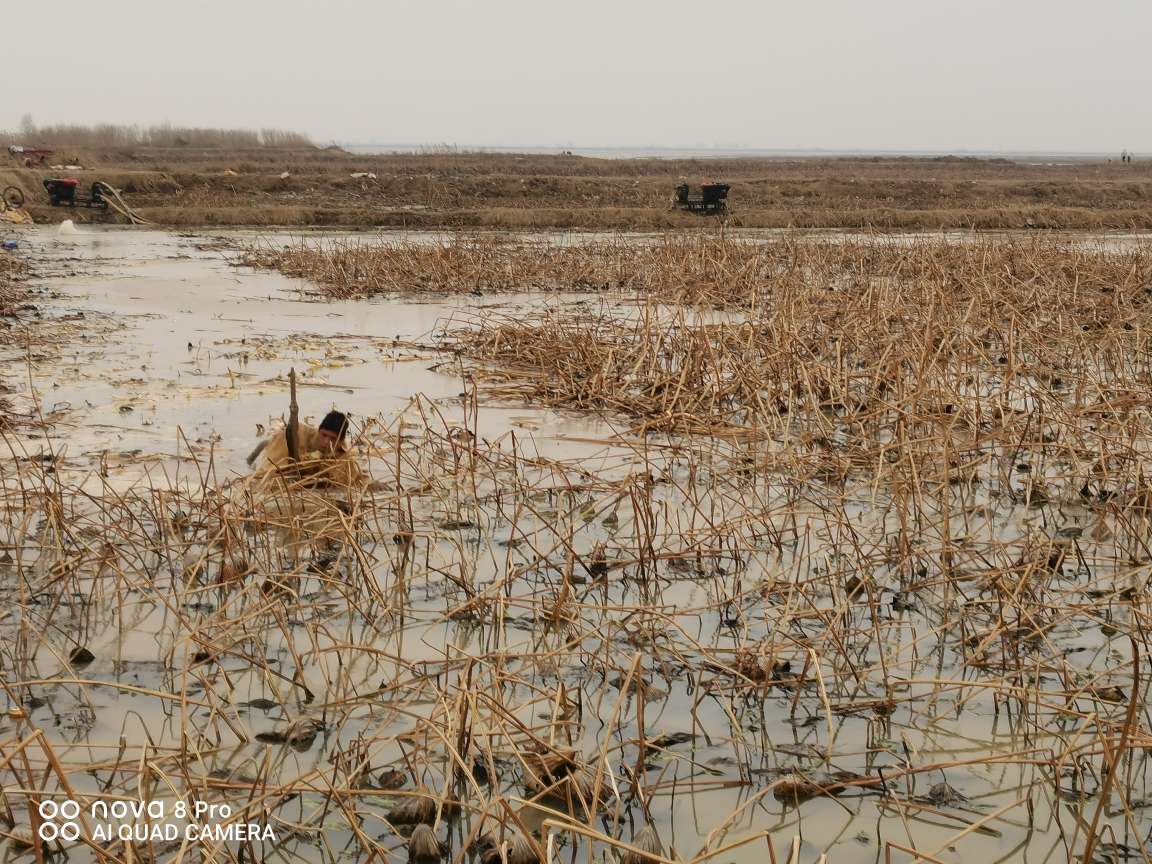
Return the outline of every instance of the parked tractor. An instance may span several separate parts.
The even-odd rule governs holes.
[[[703,215],[717,215],[724,214],[727,210],[727,196],[730,188],[728,184],[714,183],[701,185],[699,193],[693,193],[687,183],[678,186],[676,190],[676,197],[673,202],[674,207]]]

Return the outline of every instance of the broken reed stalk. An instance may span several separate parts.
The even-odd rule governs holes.
[[[296,373],[293,367],[289,372],[290,395],[289,418],[285,432],[287,439],[287,447],[290,459],[294,462],[300,462],[299,439],[299,411],[297,399]]]

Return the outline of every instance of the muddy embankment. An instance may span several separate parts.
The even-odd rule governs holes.
[[[735,227],[903,230],[958,228],[1112,230],[1152,228],[1152,165],[1080,162],[1035,164],[978,159],[599,159],[571,156],[458,153],[360,156],[333,149],[236,151],[151,148],[82,153],[85,171],[26,168],[10,157],[0,164],[0,184],[16,183],[26,192],[30,210],[39,222],[59,221],[65,213],[49,206],[42,179],[63,173],[77,177],[85,188],[98,178],[122,190],[129,204],[157,226],[250,226],[571,228],[576,229],[663,229],[713,226],[716,220],[688,215],[670,207],[676,185],[721,180],[731,185],[729,224]],[[80,208],[69,216],[77,221],[102,221],[115,217]]]

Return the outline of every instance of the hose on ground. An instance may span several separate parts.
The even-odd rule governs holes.
[[[146,220],[137,214],[123,199],[119,190],[102,181],[96,181],[93,188],[98,188],[101,195],[112,209],[129,220],[130,224],[151,224]]]

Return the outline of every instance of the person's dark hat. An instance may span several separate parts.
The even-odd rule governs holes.
[[[320,430],[328,431],[333,433],[339,438],[343,439],[348,427],[348,419],[346,415],[341,412],[333,410],[328,413],[323,419],[319,425]]]

